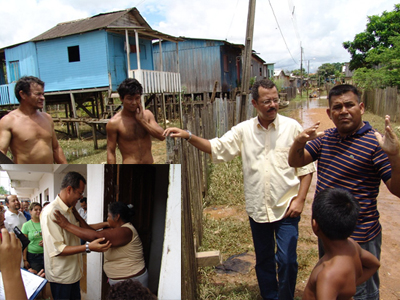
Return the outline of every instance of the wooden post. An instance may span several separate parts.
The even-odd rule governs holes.
[[[242,84],[241,82],[242,90],[242,96],[240,108],[240,121],[243,121],[247,119],[246,114],[247,116],[246,109],[247,105],[248,95],[250,76],[251,65],[252,51],[252,46],[254,27],[255,12],[256,0],[249,0],[249,7],[247,25],[245,45],[244,53],[245,52],[243,64],[242,79]]]
[[[75,99],[73,93],[70,93],[71,102],[73,115],[74,118],[77,118],[76,106]],[[80,139],[81,138],[80,133],[79,126],[79,122],[74,122],[75,126],[78,139]]]
[[[128,31],[129,30],[125,29],[125,41],[126,45],[127,61],[127,78],[129,78],[130,64],[130,49],[129,38]],[[138,47],[137,45],[137,52],[139,52]]]

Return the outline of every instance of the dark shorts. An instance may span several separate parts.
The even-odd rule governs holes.
[[[44,258],[43,253],[38,254],[27,252],[27,259],[29,263],[31,268],[38,272],[40,272],[43,268],[44,270]]]

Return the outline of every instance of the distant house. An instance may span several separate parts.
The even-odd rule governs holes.
[[[233,44],[223,40],[200,39],[196,38],[180,37],[184,40],[178,42],[179,56],[176,51],[176,45],[170,41],[162,41],[162,55],[160,55],[160,49],[159,44],[154,44],[154,64],[156,69],[165,71],[178,72],[177,66],[179,61],[179,71],[181,75],[182,89],[186,94],[194,94],[211,93],[214,89],[215,82],[218,82],[216,92],[221,93],[229,93],[240,87],[242,68],[242,54],[245,46],[238,44]],[[268,66],[265,66],[265,62],[254,51],[252,56],[251,77],[256,77],[257,80],[266,77]]]
[[[273,79],[274,77],[274,63],[264,63],[264,69],[266,73],[265,76],[266,79]]]
[[[342,68],[342,73],[344,73],[345,77],[344,76],[345,83],[349,84],[353,84],[353,80],[352,79],[353,75],[353,71],[350,71],[349,66],[349,62],[345,62]]]
[[[84,19],[61,23],[27,42],[10,46],[0,49],[0,60],[5,63],[6,75],[0,67],[0,105],[8,105],[17,103],[13,90],[16,80],[25,75],[32,75],[41,78],[45,83],[46,103],[70,103],[70,115],[74,114],[75,104],[83,109],[92,117],[98,117],[98,112],[84,107],[83,103],[89,99],[102,99],[102,92],[107,92],[110,98],[121,82],[128,77],[138,79],[143,85],[145,94],[180,91],[179,73],[154,72],[152,40],[167,40],[175,43],[181,39],[153,30],[135,8],[100,14]]]
[[[280,69],[276,69],[274,72],[274,79],[282,82],[282,87],[289,87],[290,85],[290,75],[285,73],[284,71]]]

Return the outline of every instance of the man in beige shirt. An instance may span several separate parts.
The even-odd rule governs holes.
[[[59,299],[81,299],[79,282],[83,274],[82,253],[90,253],[91,251],[102,252],[107,251],[111,245],[108,241],[104,243],[104,238],[98,239],[84,245],[80,245],[80,241],[78,237],[64,230],[53,222],[55,210],[59,211],[73,224],[80,226],[72,211],[78,201],[81,199],[85,189],[86,181],[82,175],[76,172],[69,172],[63,179],[61,185],[61,190],[56,199],[52,202],[43,210],[40,218],[43,238],[44,250],[44,258],[46,274],[46,279],[50,282],[51,290],[54,300]]]
[[[211,155],[213,162],[227,162],[240,155],[242,159],[244,179],[244,189],[246,204],[246,210],[249,216],[256,256],[256,274],[263,299],[293,299],[294,295],[298,266],[296,253],[298,234],[298,224],[312,176],[315,169],[313,164],[300,168],[293,168],[288,165],[288,159],[289,149],[297,135],[303,131],[299,123],[292,119],[278,114],[279,104],[279,97],[275,84],[269,80],[262,80],[255,83],[252,88],[253,104],[259,116],[238,124],[220,138],[208,140],[193,135],[188,131],[175,128],[167,128],[163,135],[184,138],[190,143],[199,149]],[[277,251],[275,254],[275,240],[277,245]]]

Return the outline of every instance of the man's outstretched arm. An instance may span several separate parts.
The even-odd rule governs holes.
[[[206,153],[211,154],[211,144],[209,140],[196,136],[192,134],[191,133],[191,138],[189,132],[186,131],[179,128],[173,127],[166,129],[163,134],[164,136],[177,137],[186,139],[186,140],[190,138],[188,142],[200,150]]]
[[[301,167],[307,165],[313,161],[312,157],[308,151],[305,148],[306,142],[315,139],[324,135],[323,131],[317,133],[317,130],[321,122],[317,122],[316,124],[300,133],[296,138],[290,149],[289,153],[288,162],[291,167]]]

